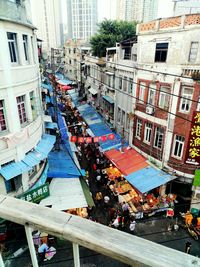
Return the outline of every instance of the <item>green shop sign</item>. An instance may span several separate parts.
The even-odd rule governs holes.
[[[17,198],[30,202],[37,203],[41,201],[43,199],[49,196],[50,195],[49,190],[49,183],[45,183],[45,184],[38,187],[23,194],[17,197]]]

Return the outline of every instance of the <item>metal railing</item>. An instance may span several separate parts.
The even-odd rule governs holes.
[[[8,196],[0,195],[0,217],[19,224],[24,225],[30,253],[33,267],[38,267],[38,264],[32,236],[32,229],[37,229],[39,230],[60,238],[71,241],[73,245],[74,267],[80,267],[79,245],[90,249],[132,266],[153,266],[188,267],[192,266],[195,267],[200,266],[200,259],[195,257],[157,244],[152,242],[123,232],[77,216],[58,211],[35,204],[17,199]],[[0,255],[0,266],[3,267],[4,265],[2,257]]]

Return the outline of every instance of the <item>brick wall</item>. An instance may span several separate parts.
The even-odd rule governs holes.
[[[185,25],[191,25],[200,24],[200,14],[194,14],[192,15],[193,14],[186,16],[185,23]]]

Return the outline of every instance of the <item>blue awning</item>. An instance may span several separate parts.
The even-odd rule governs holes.
[[[54,122],[45,122],[45,128],[48,129],[58,129],[58,124]]]
[[[36,145],[35,150],[37,152],[39,152],[38,156],[39,157],[37,158],[42,157],[44,156],[43,160],[45,158],[46,158],[49,153],[53,147],[54,144],[56,140],[56,137],[54,135],[44,134],[42,137],[42,138],[38,144]],[[41,156],[39,155],[40,153],[41,155]]]
[[[165,184],[170,181],[176,178],[176,177],[170,175],[164,172],[165,171],[158,170],[150,166],[137,171],[132,173],[125,177],[130,184],[131,184],[142,193],[148,192],[149,191],[160,186]]]
[[[68,79],[64,79],[66,78],[59,80],[58,79],[57,83],[63,85],[68,85],[72,83],[72,81]]]
[[[48,90],[50,92],[54,91],[53,90],[52,86],[49,84],[48,85],[44,83],[41,83],[41,87]]]
[[[111,104],[114,104],[114,101],[110,96],[104,95],[103,98],[104,99]]]
[[[9,180],[16,176],[28,171],[31,170],[31,167],[24,163],[25,162],[19,161],[21,162],[15,162],[8,164],[0,169],[0,174],[7,180]]]
[[[51,99],[47,94],[45,97],[45,102],[47,103],[51,103]]]
[[[62,145],[60,146],[61,150],[59,151],[54,151],[49,154],[48,159],[49,164],[48,177],[55,178],[79,178],[80,175],[81,177],[80,171],[71,158],[68,152],[69,151],[66,151],[64,146]]]

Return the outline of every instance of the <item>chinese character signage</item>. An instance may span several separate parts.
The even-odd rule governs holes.
[[[20,199],[30,202],[38,203],[39,202],[43,199],[49,196],[49,185],[50,184],[46,183],[43,185],[38,187],[23,194],[17,197]]]
[[[188,148],[186,156],[186,163],[192,164],[195,165],[200,165],[200,112],[194,112],[192,120],[192,124],[189,137]]]

